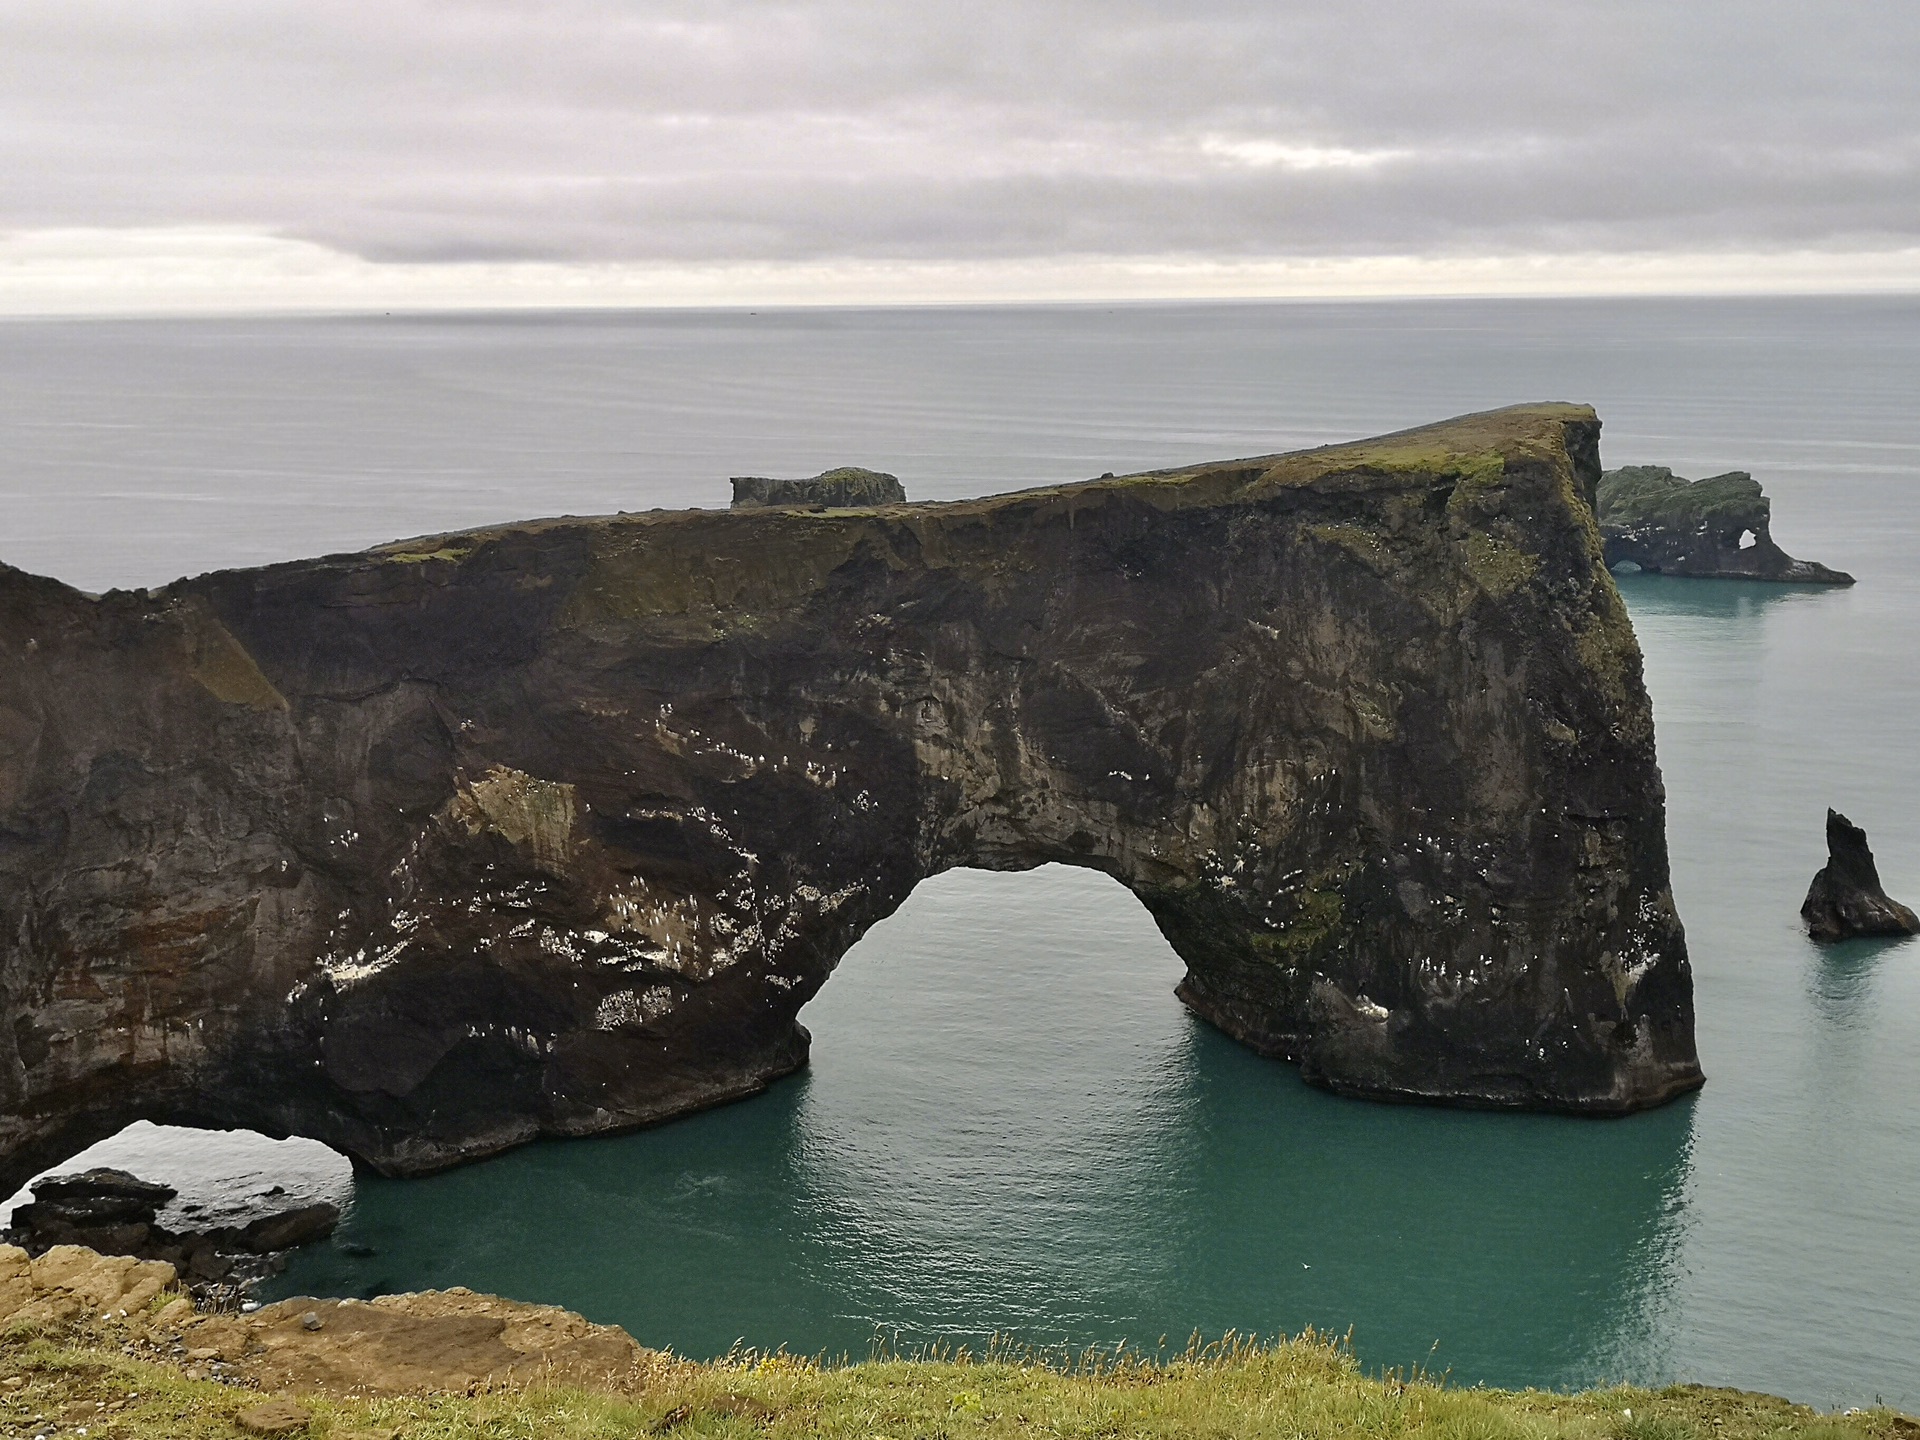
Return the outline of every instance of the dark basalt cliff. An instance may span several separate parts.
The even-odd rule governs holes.
[[[1740,578],[1788,583],[1852,585],[1852,575],[1788,555],[1770,537],[1770,502],[1750,473],[1737,471],[1691,482],[1662,466],[1636,466],[1605,472],[1596,495],[1608,566],[1631,564],[1652,573],[1709,578]]]
[[[1091,865],[1132,889],[1190,968],[1179,995],[1208,1021],[1324,1085],[1356,1096],[1615,1113],[1655,1104],[1699,1083],[1685,942],[1669,895],[1662,794],[1638,652],[1593,522],[1599,424],[1587,408],[1539,405],[1359,444],[951,503],[836,511],[701,511],[535,522],[92,598],[52,580],[0,569],[1,1182],[9,1184],[137,1117],[313,1135],[388,1173],[422,1172],[529,1140],[646,1124],[753,1091],[805,1062],[808,1040],[794,1018],[851,943],[929,875],[954,866]]]

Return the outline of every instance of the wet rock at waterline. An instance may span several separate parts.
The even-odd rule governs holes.
[[[19,1180],[137,1119],[313,1136],[388,1174],[422,1173],[534,1139],[633,1128],[752,1093],[807,1059],[798,1013],[854,941],[927,877],[953,867],[1092,866],[1129,887],[1188,966],[1182,1000],[1229,1034],[1337,1092],[1386,1099],[1620,1114],[1699,1085],[1687,950],[1669,891],[1663,798],[1638,650],[1593,519],[1600,424],[1584,406],[1544,405],[1494,412],[1367,442],[956,502],[844,510],[761,508],[536,521],[92,598],[52,580],[0,569],[1,1168]]]
[[[839,467],[807,479],[773,479],[761,477],[733,477],[733,508],[796,506],[819,508],[852,508],[905,502],[905,490],[896,476],[857,467]]]
[[[1788,556],[1770,537],[1770,502],[1750,473],[1737,471],[1691,482],[1663,466],[1631,466],[1603,473],[1598,492],[1598,509],[1608,566],[1632,566],[1651,573],[1699,577],[1740,578],[1790,583],[1852,585],[1852,575]]]
[[[1831,941],[1864,936],[1900,936],[1920,933],[1920,918],[1908,907],[1890,898],[1882,887],[1865,832],[1836,811],[1828,809],[1826,827],[1829,856],[1827,864],[1816,874],[1800,912],[1815,940]]]
[[[294,1248],[323,1239],[332,1234],[340,1218],[340,1209],[329,1202],[315,1202],[257,1218],[240,1229],[238,1239],[243,1248],[251,1254],[268,1254]]]
[[[243,1225],[174,1230],[160,1223],[159,1212],[176,1194],[172,1187],[150,1183],[123,1171],[103,1168],[40,1180],[31,1187],[34,1201],[14,1208],[4,1238],[35,1258],[61,1246],[82,1246],[99,1253],[168,1263],[201,1300],[215,1303],[236,1298],[251,1285],[282,1268],[281,1252],[328,1237],[339,1223],[339,1208],[323,1201],[261,1214]]]
[[[12,1224],[31,1224],[38,1215],[77,1227],[154,1219],[159,1209],[177,1196],[174,1187],[147,1182],[125,1171],[105,1167],[41,1180],[31,1187],[36,1200],[30,1205],[16,1208]]]

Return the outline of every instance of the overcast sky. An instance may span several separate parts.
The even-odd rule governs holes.
[[[1920,284],[1920,6],[1909,0],[1316,0],[1018,3],[614,3],[610,0],[0,0],[0,308],[34,309],[36,296],[126,297],[222,286],[380,285],[422,293],[692,283],[774,292],[804,276],[884,289],[905,275],[1099,290],[1099,278],[1213,276],[1480,275],[1480,288],[1535,288],[1584,273],[1752,274],[1757,285]]]

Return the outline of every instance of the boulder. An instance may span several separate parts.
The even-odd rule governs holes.
[[[1865,832],[1835,810],[1827,810],[1828,863],[1815,875],[1801,911],[1811,936],[1816,940],[1831,941],[1862,936],[1899,936],[1920,933],[1920,919],[1912,909],[1891,899],[1882,887]]]
[[[28,1272],[34,1290],[58,1297],[70,1297],[89,1310],[105,1313],[136,1313],[177,1279],[174,1267],[164,1262],[144,1261],[124,1256],[105,1256],[80,1246],[59,1245],[29,1263]]]
[[[13,1245],[0,1245],[0,1319],[10,1315],[34,1298],[29,1257],[24,1249]]]
[[[306,1432],[313,1418],[310,1412],[286,1397],[276,1397],[242,1410],[235,1416],[235,1423],[243,1430],[252,1434],[273,1436],[290,1435]]]

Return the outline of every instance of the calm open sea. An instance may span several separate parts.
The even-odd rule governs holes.
[[[351,1201],[336,1243],[301,1256],[282,1289],[355,1294],[456,1283],[569,1306],[696,1356],[746,1343],[862,1354],[876,1335],[1178,1346],[1191,1331],[1350,1329],[1368,1364],[1424,1363],[1466,1380],[1556,1386],[1679,1378],[1773,1390],[1825,1405],[1920,1402],[1920,942],[1814,948],[1796,921],[1831,803],[1868,827],[1890,891],[1920,901],[1920,300],[1458,302],[0,324],[0,559],[98,590],[535,514],[726,503],[730,473],[806,474],[844,462],[898,472],[915,498],[938,498],[1352,438],[1519,400],[1563,398],[1599,406],[1608,463],[1665,462],[1693,476],[1746,467],[1767,485],[1784,546],[1860,577],[1837,593],[1639,577],[1622,581],[1646,655],[1670,800],[1675,884],[1696,967],[1704,1092],[1622,1122],[1384,1107],[1326,1097],[1190,1019],[1170,994],[1181,968],[1133,898],[1104,876],[1055,868],[1015,876],[957,872],[928,883],[856,948],[804,1017],[815,1033],[814,1066],[762,1097],[637,1136],[543,1145],[422,1182],[355,1178],[319,1147],[137,1129],[101,1150],[211,1208],[275,1183]]]

